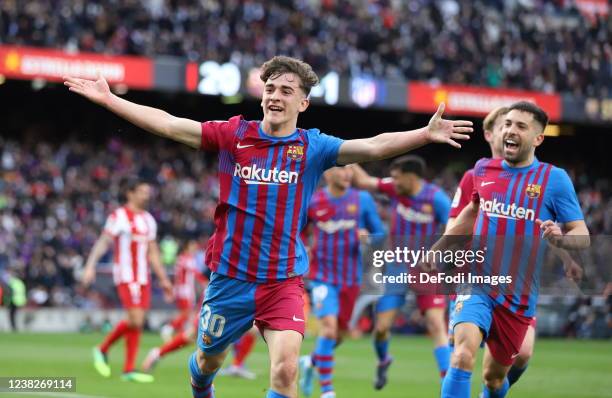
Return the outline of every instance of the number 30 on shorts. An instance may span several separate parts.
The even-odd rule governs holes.
[[[219,337],[222,335],[226,320],[223,316],[216,314],[212,314],[209,305],[204,305],[203,309],[203,313],[201,321],[202,332],[207,332],[211,335],[215,337]]]

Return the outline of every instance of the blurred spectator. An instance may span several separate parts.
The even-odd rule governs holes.
[[[147,0],[114,1],[108,0],[38,0],[28,1],[6,0],[0,3],[0,43],[60,48],[70,52],[83,51],[112,54],[165,55],[184,57],[193,61],[212,60],[220,62],[232,61],[246,67],[258,66],[273,55],[284,54],[303,59],[319,71],[333,70],[352,75],[364,73],[380,76],[449,83],[524,88],[547,92],[556,91],[603,97],[612,95],[612,14],[592,18],[582,15],[572,1],[540,0],[483,0],[469,1],[447,0],[378,0],[362,1],[340,0],[231,0],[227,1]]]

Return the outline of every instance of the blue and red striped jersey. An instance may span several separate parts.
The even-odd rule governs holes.
[[[472,201],[479,204],[479,211],[473,230],[474,236],[473,243],[476,248],[486,248],[485,259],[482,270],[482,275],[513,275],[513,283],[507,286],[499,284],[494,290],[489,286],[483,287],[496,301],[512,311],[525,316],[534,316],[539,283],[539,273],[545,252],[546,244],[541,238],[540,229],[535,220],[551,220],[562,223],[584,219],[570,178],[563,169],[536,160],[529,166],[514,169],[501,159],[492,159],[484,158],[477,162],[474,169]]]
[[[309,279],[329,283],[341,286],[360,286],[362,278],[362,263],[359,234],[359,229],[367,229],[371,237],[380,240],[384,237],[385,231],[382,221],[378,215],[375,203],[372,197],[369,193],[351,188],[341,197],[333,197],[326,188],[322,188],[315,193],[310,204],[308,214],[309,221],[312,225],[312,240]]]
[[[473,169],[470,169],[465,172],[460,181],[452,201],[449,216],[450,217],[456,218],[467,205],[471,202],[473,187]]]
[[[304,274],[308,268],[307,254],[299,234],[306,222],[308,205],[324,170],[335,165],[339,149],[344,140],[321,133],[318,129],[298,129],[288,137],[269,136],[261,129],[259,121],[247,121],[238,115],[226,121],[214,121],[202,123],[201,149],[218,152],[219,164],[220,198],[215,213],[216,230],[209,245],[210,265],[212,270],[226,276],[242,280],[261,282],[280,280]]]
[[[433,242],[434,235],[442,232],[441,227],[447,223],[451,203],[450,199],[443,190],[434,184],[424,181],[420,191],[414,196],[401,195],[397,192],[391,178],[380,179],[378,185],[378,191],[386,195],[390,200],[391,217],[390,222],[391,246],[406,246],[415,250],[424,247],[429,247]]]

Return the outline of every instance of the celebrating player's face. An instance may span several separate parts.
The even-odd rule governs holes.
[[[299,77],[292,73],[286,73],[273,78],[269,78],[265,84],[261,105],[264,113],[264,119],[268,121],[272,126],[280,126],[287,123],[295,123],[299,113],[305,111],[308,106],[309,101],[300,86],[300,81]]]
[[[512,165],[527,161],[533,154],[536,146],[540,145],[543,140],[543,127],[536,121],[532,113],[516,110],[511,110],[505,117],[502,132],[503,157],[508,163]]]

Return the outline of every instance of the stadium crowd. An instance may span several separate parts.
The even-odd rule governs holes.
[[[100,143],[88,142],[72,138],[59,143],[44,139],[30,139],[26,137],[42,137],[40,133],[30,131],[20,138],[0,138],[0,270],[10,267],[18,271],[24,279],[29,291],[30,305],[89,305],[77,292],[78,286],[75,282],[86,258],[110,211],[120,204],[119,184],[127,176],[137,175],[151,182],[156,192],[149,207],[159,226],[158,236],[165,264],[173,265],[176,245],[171,244],[187,237],[205,237],[213,231],[212,220],[218,192],[218,182],[215,174],[214,159],[196,151],[161,140],[149,141],[145,144],[112,137]],[[587,221],[593,235],[612,235],[612,187],[605,184],[606,180],[594,181],[585,174],[573,174]],[[461,173],[446,169],[436,173],[436,180],[452,196]]]
[[[368,74],[382,77],[437,81],[452,84],[465,84],[520,88],[549,92],[570,92],[580,95],[608,97],[612,92],[612,12],[606,17],[588,18],[581,14],[572,1],[546,0],[479,0],[475,1],[441,0],[377,0],[363,1],[341,0],[229,0],[190,1],[184,0],[39,0],[29,1],[7,0],[0,3],[0,44],[30,45],[110,54],[171,55],[197,60],[232,61],[246,67],[257,66],[274,55],[285,54],[301,58],[321,71],[332,70],[353,75]]]

